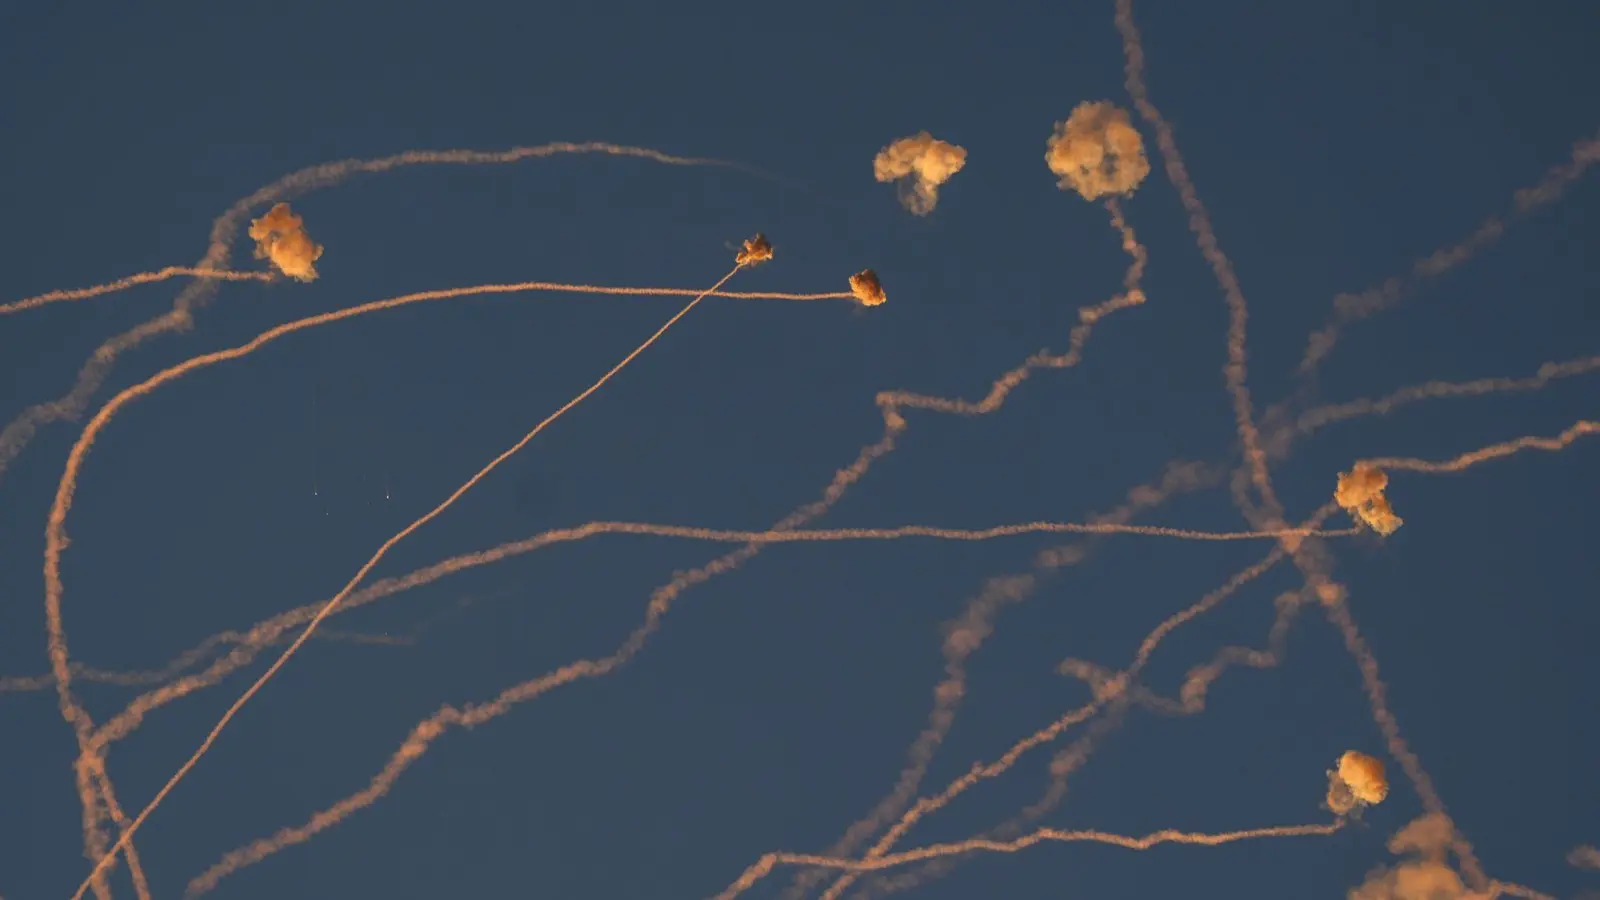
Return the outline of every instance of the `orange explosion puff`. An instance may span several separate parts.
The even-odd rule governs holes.
[[[877,306],[886,302],[886,295],[875,272],[869,268],[849,277],[849,286],[854,297],[864,306]]]
[[[901,182],[900,199],[907,210],[918,216],[930,214],[938,201],[938,188],[963,168],[968,152],[963,148],[934,138],[928,131],[896,140],[880,151],[874,159],[874,176],[878,182]]]
[[[1066,121],[1057,124],[1055,133],[1047,142],[1046,162],[1050,170],[1060,178],[1059,187],[1077,190],[1086,200],[1094,200],[1102,196],[1131,193],[1150,172],[1140,133],[1131,125],[1127,112],[1106,101],[1080,103]]]
[[[255,256],[259,259],[269,259],[283,274],[308,283],[318,277],[313,263],[322,255],[324,248],[311,240],[304,230],[302,217],[292,213],[287,203],[277,203],[263,218],[252,220],[248,234],[256,243]]]
[[[744,241],[742,248],[736,255],[736,265],[743,267],[752,266],[772,259],[774,251],[768,239],[762,233],[758,233],[751,238]]]
[[[1335,501],[1354,517],[1382,535],[1390,535],[1403,524],[1403,519],[1395,514],[1383,492],[1387,484],[1387,476],[1382,470],[1364,463],[1357,463],[1350,472],[1339,474],[1335,494]]]

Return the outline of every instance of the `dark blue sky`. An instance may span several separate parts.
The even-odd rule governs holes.
[[[872,265],[890,293],[886,307],[709,300],[615,381],[389,556],[379,575],[596,518],[761,529],[809,500],[882,429],[873,396],[885,388],[978,399],[993,379],[1043,346],[1062,351],[1077,311],[1117,292],[1125,262],[1102,210],[1056,188],[1042,157],[1052,126],[1085,99],[1129,105],[1110,3],[882,3],[865,12],[802,5],[492,4],[170,4],[95,13],[43,4],[0,9],[0,302],[200,259],[218,213],[286,172],[344,157],[597,139],[741,161],[781,177],[573,156],[490,167],[419,167],[351,180],[293,201],[326,252],[315,284],[226,284],[189,331],[124,355],[90,408],[162,368],[294,318],[416,290],[522,279],[702,288],[726,273],[737,240],[765,230],[779,254],[730,289],[829,292]],[[482,728],[448,734],[372,809],[223,882],[213,897],[710,897],[768,850],[821,851],[891,788],[941,675],[940,630],[992,576],[1023,572],[1056,538],[781,546],[685,595],[637,660],[611,676],[565,687]],[[609,367],[678,307],[676,300],[520,295],[421,305],[308,331],[164,389],[116,418],[89,457],[69,526],[64,609],[74,659],[105,670],[154,669],[211,634],[328,597],[387,539]],[[1137,7],[1152,98],[1168,119],[1250,303],[1250,384],[1263,408],[1295,390],[1294,365],[1337,293],[1368,288],[1469,233],[1600,127],[1595,10],[1587,3],[1146,3]],[[1335,543],[1338,575],[1386,680],[1402,730],[1492,875],[1564,897],[1600,881],[1562,862],[1574,844],[1600,842],[1600,730],[1595,727],[1598,449],[1582,441],[1562,454],[1528,453],[1450,477],[1396,474],[1389,495],[1408,524],[1390,539]],[[608,654],[641,619],[650,590],[728,548],[662,538],[596,537],[466,573],[332,620],[338,632],[420,634],[413,646],[314,640],[245,711],[139,834],[155,896],[167,899],[227,851],[305,818],[366,784],[418,720],[581,658]],[[1077,369],[1039,374],[983,419],[912,413],[905,437],[820,525],[976,527],[1037,519],[1084,521],[1178,458],[1231,462],[1236,440],[1222,373],[1227,310],[1142,123],[1156,169],[1125,209],[1150,253],[1146,304],[1103,321]],[[1283,667],[1224,674],[1201,717],[1135,712],[1071,781],[1068,799],[1044,824],[1135,833],[1322,822],[1323,771],[1347,748],[1383,753],[1354,665],[1320,614],[1297,620]],[[1600,353],[1592,257],[1600,206],[1593,173],[1467,263],[1348,332],[1319,379],[1317,403],[1363,398],[1429,380],[1532,375],[1543,362]],[[1088,697],[1054,669],[1067,656],[1123,667],[1147,631],[1264,554],[1268,546],[1116,537],[1003,615],[970,666],[969,696],[923,787],[933,791]],[[1338,897],[1390,857],[1383,842],[1421,809],[1391,760],[1394,791],[1359,830],[1213,849],[1052,845],[969,860],[915,897]],[[1597,411],[1592,374],[1519,395],[1437,401],[1325,428],[1274,471],[1293,517],[1324,502],[1340,469],[1365,456],[1443,457],[1524,434],[1550,435]],[[64,899],[84,874],[71,735],[48,691],[0,693],[0,897]],[[0,676],[44,673],[43,523],[79,422],[44,429],[0,481]],[[174,281],[0,319],[0,419],[61,395],[99,342],[168,308],[182,285]],[[124,805],[142,807],[249,681],[238,677],[156,712],[109,760]],[[1302,583],[1285,565],[1161,645],[1146,684],[1167,695],[1223,644],[1262,644],[1276,595]],[[970,151],[931,217],[911,217],[869,170],[879,147],[923,128]],[[903,847],[966,837],[1005,820],[1044,791],[1050,750],[1040,750],[915,830]],[[1139,521],[1214,531],[1246,527],[1222,488],[1170,502]],[[126,688],[78,685],[101,722],[134,695]],[[786,874],[746,895],[777,897]]]

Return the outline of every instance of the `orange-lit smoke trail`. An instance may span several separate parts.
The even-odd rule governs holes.
[[[735,266],[711,288],[697,296],[590,386],[540,422],[515,444],[494,459],[437,506],[388,539],[308,624],[305,631],[284,652],[226,711],[198,748],[168,781],[122,834],[113,852],[128,842],[141,824],[205,754],[232,718],[287,662],[310,637],[318,626],[395,545],[446,510],[503,462],[519,451],[549,425],[593,394],[646,350],[708,295],[723,285],[745,266]],[[57,546],[54,561],[58,569],[65,507],[61,496],[70,496],[71,482],[76,481],[71,461],[81,460],[89,442],[81,439],[69,463],[69,477],[64,477],[57,504],[61,514],[52,509],[50,540]],[[59,608],[60,584],[58,571],[54,577],[55,605],[51,646],[53,659],[59,645],[61,662],[53,669],[59,684],[67,677],[64,637],[61,633]],[[95,876],[113,856],[103,857],[75,893],[73,900],[78,900]],[[86,742],[80,742],[80,750],[86,756],[93,752]],[[57,688],[65,695],[67,688],[63,685]],[[104,421],[97,414],[95,422]],[[51,562],[47,553],[47,570]]]
[[[1357,529],[1326,531],[1299,529],[1267,533],[1217,533],[1100,521],[1085,523],[1030,522],[979,529],[955,529],[913,525],[890,528],[852,528],[776,531],[733,530],[645,523],[599,521],[567,529],[550,530],[530,538],[474,553],[460,555],[403,576],[380,580],[346,598],[335,613],[349,612],[366,604],[470,568],[485,565],[558,543],[572,542],[604,534],[650,535],[716,542],[757,544],[887,540],[920,537],[962,541],[982,541],[1036,533],[1083,533],[1102,537],[1123,534],[1205,541],[1226,541],[1276,539],[1289,535],[1336,537],[1356,535]],[[159,671],[129,673],[96,673],[95,680],[121,684],[163,684],[158,689],[138,698],[94,734],[93,747],[100,748],[127,737],[150,711],[219,681],[254,660],[258,652],[279,639],[284,632],[313,618],[322,604],[311,604],[259,623],[248,632],[228,631],[212,636]],[[233,644],[236,648],[203,671],[174,680],[176,675],[208,656],[221,644]],[[53,677],[46,675],[31,679],[0,679],[0,691],[50,686]],[[344,639],[373,640],[364,635]],[[1160,502],[1152,496],[1146,503]],[[329,637],[324,629],[317,636]]]
[[[679,575],[652,593],[644,620],[610,656],[576,661],[539,677],[505,689],[490,702],[461,709],[447,705],[413,728],[412,733],[368,786],[314,815],[302,825],[289,827],[230,852],[190,882],[187,893],[191,896],[208,892],[225,877],[286,848],[302,843],[383,797],[401,776],[449,727],[471,728],[505,713],[517,705],[579,679],[604,676],[632,659],[657,629],[676,598],[687,589],[740,566],[758,554],[766,544],[750,543],[699,568]],[[882,437],[861,449],[854,463],[837,473],[819,499],[795,510],[768,530],[785,531],[799,528],[830,510],[876,461],[891,452],[908,425],[902,411],[910,407],[967,416],[987,414],[999,409],[1007,396],[1037,368],[1068,368],[1077,365],[1093,325],[1110,312],[1142,302],[1142,296],[1122,295],[1094,307],[1080,308],[1080,323],[1070,331],[1068,353],[1056,357],[1043,350],[996,380],[983,400],[977,403],[899,391],[883,391],[875,398],[885,422]]]
[[[246,634],[236,631],[224,631],[209,637],[196,646],[176,657],[160,669],[115,671],[93,668],[74,662],[69,663],[74,681],[126,687],[140,687],[163,684],[171,681],[213,654],[218,646],[245,643]],[[414,637],[334,631],[325,628],[319,630],[315,638],[326,641],[404,646],[416,643]],[[48,673],[35,676],[0,676],[0,693],[23,693],[47,690],[54,686],[54,676]],[[316,611],[313,607],[307,618]]]
[[[878,394],[876,401],[883,410],[886,421],[897,419],[903,409],[919,409],[964,416],[977,416],[992,413],[1001,407],[1012,390],[1028,379],[1037,369],[1061,369],[1075,367],[1081,360],[1083,348],[1095,323],[1113,312],[1144,303],[1144,295],[1137,290],[1116,296],[1096,306],[1079,308],[1080,323],[1070,330],[1067,351],[1059,356],[1042,349],[996,380],[982,400],[975,402],[963,399],[943,398],[903,391],[886,391]]]
[[[236,236],[254,208],[337,184],[354,174],[384,172],[404,166],[441,164],[468,165],[504,164],[563,154],[595,154],[639,158],[674,166],[712,166],[736,169],[764,177],[771,177],[751,167],[719,160],[673,156],[653,150],[598,142],[580,143],[560,142],[493,152],[465,150],[414,151],[372,160],[348,159],[298,170],[238,201],[213,222],[207,254],[196,264],[195,269],[226,269]],[[119,355],[159,335],[187,330],[193,323],[193,311],[207,303],[218,283],[204,278],[180,291],[171,310],[104,341],[84,363],[71,390],[60,398],[32,406],[0,430],[0,479],[43,424],[79,418],[106,378]]]
[[[1567,161],[1552,167],[1536,185],[1515,191],[1511,216],[1491,215],[1461,241],[1415,261],[1407,274],[1391,277],[1380,284],[1355,294],[1340,294],[1334,298],[1334,313],[1324,327],[1312,333],[1297,372],[1303,377],[1312,375],[1337,342],[1343,327],[1395,305],[1422,282],[1439,277],[1461,265],[1481,250],[1495,243],[1503,234],[1508,221],[1513,221],[1559,199],[1570,185],[1579,179],[1593,163],[1600,160],[1600,136],[1575,142]]]
[[[916,862],[980,851],[1014,853],[1044,842],[1094,842],[1135,850],[1147,850],[1159,844],[1176,843],[1200,846],[1214,846],[1250,839],[1323,835],[1331,835],[1340,828],[1339,822],[1325,825],[1280,826],[1214,834],[1163,830],[1140,837],[1125,836],[1096,830],[1065,830],[1044,828],[1012,841],[1000,842],[978,838],[957,842],[931,845],[873,859],[857,860],[818,855],[791,853],[771,853],[763,858],[713,900],[730,900],[747,889],[778,865],[816,866],[857,872],[879,871]]]
[[[1112,703],[1098,718],[1090,722],[1086,729],[1052,760],[1049,784],[1042,798],[999,825],[971,837],[1001,842],[1014,840],[1037,827],[1037,822],[1063,802],[1066,793],[1065,786],[1068,775],[1088,759],[1100,742],[1121,726],[1128,704],[1124,702]],[[871,881],[853,894],[854,900],[866,900],[921,888],[953,871],[966,860],[959,857],[947,857],[927,861],[911,869],[895,873],[875,874]],[[861,876],[850,874],[844,878],[853,879]],[[1057,760],[1065,760],[1064,764],[1057,766]]]
[[[128,826],[128,820],[118,801],[103,765],[98,765],[97,761],[80,755],[73,765],[76,785],[83,800],[82,821],[84,832],[84,852],[87,859],[115,859],[115,854],[105,856],[108,839],[100,825],[108,817],[125,830]],[[123,852],[140,900],[150,900],[148,885],[136,848],[130,843]],[[112,871],[108,868],[91,884],[98,899],[111,900],[109,877]]]
[[[1479,464],[1509,456],[1524,450],[1536,449],[1551,452],[1561,451],[1583,436],[1600,433],[1600,421],[1580,420],[1558,435],[1550,438],[1529,436],[1487,446],[1444,461],[1428,461],[1414,458],[1392,457],[1363,460],[1366,464],[1390,471],[1408,471],[1433,474],[1451,474],[1460,472]]]
[[[1192,605],[1164,620],[1143,640],[1128,668],[1114,676],[1092,682],[1093,701],[1066,714],[1015,744],[993,763],[974,765],[968,773],[952,782],[938,794],[922,798],[896,822],[866,854],[865,859],[874,859],[888,852],[917,822],[942,808],[980,781],[996,777],[1009,770],[1028,751],[1057,739],[1066,729],[1088,720],[1108,707],[1122,703],[1129,686],[1134,683],[1158,645],[1176,628],[1209,610],[1281,562],[1286,553],[1281,543],[1261,560],[1240,572]],[[1052,795],[1070,772],[1085,760],[1095,741],[1090,739],[1058,756],[1052,764]],[[856,879],[856,874],[846,874],[822,896],[831,900],[841,895]],[[1338,507],[1329,503],[1307,526],[1313,528]],[[1037,807],[1031,818],[1037,818],[1054,805],[1055,800],[1048,799]]]
[[[1105,201],[1105,205],[1110,215],[1112,225],[1118,232],[1122,240],[1122,248],[1131,258],[1131,263],[1124,276],[1124,295],[1142,297],[1141,282],[1148,260],[1148,251],[1137,240],[1135,232],[1126,222],[1119,201],[1114,197]]]
[[[1163,714],[1179,716],[1192,716],[1203,712],[1210,688],[1230,667],[1241,666],[1259,670],[1274,668],[1286,658],[1289,629],[1307,603],[1305,592],[1285,592],[1276,599],[1277,612],[1268,632],[1264,649],[1241,646],[1227,646],[1217,651],[1210,662],[1192,667],[1186,675],[1176,698],[1168,698],[1136,685],[1130,686],[1132,700],[1142,706]],[[1098,667],[1075,660],[1069,660],[1062,663],[1061,672],[1085,679],[1092,686],[1105,683],[1110,679]]]
[[[970,599],[959,616],[945,624],[941,652],[944,659],[944,676],[932,690],[934,701],[923,728],[906,751],[906,762],[889,793],[880,800],[867,815],[851,824],[823,855],[838,857],[853,855],[861,843],[901,815],[914,798],[933,759],[954,724],[956,715],[966,696],[968,662],[994,630],[996,617],[1007,607],[1025,601],[1046,580],[1065,567],[1087,560],[1094,547],[1094,540],[1046,548],[1035,555],[1030,571],[987,579],[979,593]],[[1215,483],[1218,473],[1198,464],[1170,463],[1159,482],[1133,487],[1122,506],[1091,518],[1094,523],[1126,523],[1135,516],[1165,503],[1173,495],[1195,491]],[[812,869],[798,872],[781,896],[787,900],[797,900],[832,872]]]
[[[96,669],[74,663],[70,664],[74,680],[134,687],[161,683],[169,680],[193,662],[183,666],[171,664],[158,670],[119,672]],[[21,693],[41,691],[54,687],[54,678],[49,673],[35,676],[0,676],[0,693]]]
[[[170,266],[156,271],[137,274],[88,288],[52,291],[6,304],[0,304],[0,315],[6,315],[59,302],[76,301],[128,289],[135,286],[162,281],[179,276],[200,277],[228,281],[257,280],[267,282],[273,281],[276,276],[270,272],[246,271],[233,271],[222,269]]]
[[[129,687],[138,687],[167,682],[195,664],[203,655],[190,650],[160,669],[133,671],[109,671],[89,667],[76,663],[70,663],[72,677],[77,681]],[[0,693],[22,693],[46,690],[54,687],[54,676],[49,673],[33,676],[0,676]]]
[[[1522,885],[1495,880],[1490,883],[1488,900],[1495,900],[1503,896],[1519,898],[1523,900],[1558,900],[1554,896],[1540,892]]]
[[[1495,377],[1462,382],[1432,381],[1404,388],[1377,399],[1363,399],[1340,404],[1326,405],[1302,412],[1285,430],[1283,435],[1268,438],[1269,456],[1276,457],[1278,441],[1306,435],[1329,424],[1366,415],[1386,415],[1400,407],[1423,400],[1451,397],[1474,397],[1492,394],[1540,390],[1553,381],[1600,370],[1600,356],[1591,356],[1560,362],[1549,362],[1542,365],[1533,376],[1523,378]]]
[[[1167,174],[1177,190],[1200,248],[1224,293],[1229,312],[1227,343],[1228,361],[1224,367],[1225,380],[1233,403],[1237,430],[1254,485],[1263,504],[1281,516],[1281,508],[1271,484],[1265,455],[1253,417],[1252,400],[1246,381],[1246,343],[1248,312],[1246,302],[1231,263],[1220,248],[1206,209],[1200,200],[1176,144],[1170,126],[1150,100],[1143,75],[1144,55],[1138,30],[1132,18],[1131,0],[1116,0],[1115,21],[1122,38],[1125,61],[1125,84],[1138,112],[1154,129]]]
[[[123,835],[128,835],[132,827],[126,814],[117,800],[114,789],[102,760],[80,755],[73,765],[79,777],[80,793],[98,798],[104,805],[104,810]],[[127,863],[138,900],[152,900],[152,894],[136,847],[131,843],[131,837],[120,850]],[[83,818],[86,836],[92,835],[96,840],[85,842],[86,857],[94,860],[93,851],[104,852],[105,838],[99,827],[101,812],[98,804],[92,808],[86,808]],[[108,867],[102,874],[102,880],[94,886],[98,897],[103,887],[105,897],[110,900],[109,875],[112,870]],[[115,860],[116,850],[107,859]]]

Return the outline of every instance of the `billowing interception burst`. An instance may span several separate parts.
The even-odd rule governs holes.
[[[907,210],[918,216],[930,214],[938,201],[938,189],[965,166],[967,152],[964,148],[933,138],[929,132],[923,131],[915,135],[898,139],[880,151],[874,159],[874,174],[877,181],[885,183],[899,181],[900,200]]]
[[[736,264],[745,267],[751,266],[773,259],[773,247],[763,233],[758,233],[751,238],[744,240],[742,249],[736,254]]]
[[[318,276],[313,264],[322,254],[324,248],[311,240],[304,230],[302,218],[291,212],[288,203],[277,203],[263,218],[252,220],[248,234],[256,243],[255,258],[268,259],[284,274],[305,282],[313,281]]]
[[[1384,766],[1381,761],[1369,755],[1353,750],[1343,754],[1339,760],[1336,769],[1328,771],[1329,785],[1325,803],[1328,808],[1337,815],[1347,815],[1366,806],[1380,803],[1387,797],[1388,787]]]
[[[1059,187],[1073,189],[1090,201],[1106,195],[1131,194],[1150,172],[1140,133],[1131,125],[1128,113],[1108,101],[1080,103],[1065,122],[1056,123],[1054,135],[1047,142],[1046,162],[1052,172],[1060,178]]]
[[[879,279],[875,272],[870,269],[865,269],[849,277],[850,290],[856,299],[864,306],[877,306],[886,302],[886,296]]]
[[[1334,497],[1337,503],[1353,517],[1383,535],[1390,535],[1403,524],[1403,519],[1395,514],[1383,492],[1387,484],[1387,475],[1378,468],[1362,463],[1356,463],[1351,472],[1339,474]]]

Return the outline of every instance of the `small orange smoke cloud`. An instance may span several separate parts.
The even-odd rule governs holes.
[[[967,154],[965,149],[934,138],[924,130],[915,135],[898,139],[879,152],[874,160],[874,176],[880,182],[901,181],[900,200],[907,210],[918,216],[930,214],[938,201],[938,188],[964,167]]]
[[[751,238],[744,240],[742,249],[736,254],[736,264],[741,267],[753,266],[772,259],[774,251],[770,242],[763,234],[758,232]]]
[[[863,306],[877,306],[886,302],[886,295],[875,272],[870,269],[865,269],[860,272],[849,277],[850,291]]]
[[[269,259],[283,274],[308,283],[318,277],[313,263],[323,254],[323,247],[313,242],[304,231],[302,218],[292,213],[287,203],[277,203],[263,218],[252,220],[248,234],[256,243],[255,256],[259,259]]]
[[[1335,770],[1329,772],[1329,787],[1325,803],[1334,814],[1344,816],[1364,806],[1380,803],[1386,798],[1389,787],[1382,762],[1374,757],[1352,750],[1342,755]]]
[[[1108,101],[1080,103],[1065,122],[1057,123],[1054,135],[1048,140],[1045,158],[1050,170],[1060,178],[1059,187],[1073,189],[1090,201],[1106,195],[1130,194],[1150,172],[1140,133],[1132,126],[1127,112]]]
[[[1334,500],[1352,516],[1383,535],[1390,535],[1403,524],[1403,519],[1396,516],[1383,492],[1387,484],[1387,475],[1376,467],[1358,462],[1350,472],[1339,474]]]

